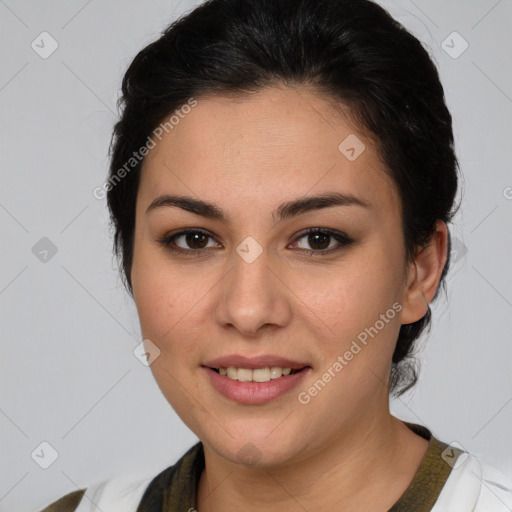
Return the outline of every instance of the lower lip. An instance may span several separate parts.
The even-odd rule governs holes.
[[[202,367],[207,373],[214,388],[225,397],[240,404],[255,405],[267,403],[281,396],[295,388],[305,377],[311,369],[310,367],[305,368],[299,372],[261,383],[252,381],[250,382],[243,382],[221,375],[210,368],[206,367]]]

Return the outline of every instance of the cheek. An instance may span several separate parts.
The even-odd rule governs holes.
[[[367,246],[351,259],[347,258],[346,264],[330,268],[318,270],[318,275],[309,273],[307,278],[300,281],[301,289],[296,293],[303,301],[303,313],[308,316],[306,322],[313,326],[313,330],[322,355],[321,368],[326,371],[342,356],[343,369],[332,391],[339,386],[340,390],[357,384],[363,393],[367,391],[367,387],[380,384],[378,379],[368,380],[370,367],[374,374],[385,380],[400,327],[401,292],[403,276],[399,250],[395,252],[382,249],[380,244],[376,244],[372,247]]]
[[[300,287],[299,297],[336,333],[357,328],[365,328],[369,322],[373,323],[401,297],[403,276],[401,268],[398,264],[399,256],[377,250],[369,250],[365,248],[342,264],[335,267],[318,269],[317,271],[308,273],[306,278],[302,278],[296,282]]]
[[[144,265],[140,265],[134,260],[133,284],[135,301],[138,313],[141,330],[144,339],[150,339],[160,350],[159,356],[152,362],[150,369],[161,391],[175,411],[182,417],[188,417],[196,406],[196,402],[190,400],[190,394],[195,395],[196,382],[190,376],[191,368],[197,364],[198,345],[194,338],[192,326],[199,324],[194,316],[198,314],[197,302],[199,294],[193,277],[184,272],[173,271],[171,266],[158,261],[158,257],[154,256],[150,264],[147,258]]]
[[[186,290],[190,288],[191,284],[185,285],[178,280],[153,269],[148,268],[140,273],[137,284],[134,288],[134,297],[137,309],[142,333],[145,338],[149,338],[159,345],[167,345],[179,329],[181,324],[187,322],[187,315],[193,308],[192,297],[187,295]],[[168,346],[163,348],[170,349]]]
[[[197,272],[193,265],[178,266],[171,263],[165,253],[147,246],[139,248],[139,252],[134,254],[132,281],[136,306],[143,337],[149,339],[158,346],[168,365],[183,367],[186,361],[192,361],[199,347],[193,340],[202,332],[204,337],[205,314],[204,306],[208,301],[208,292],[212,290],[215,283],[215,276]]]
[[[136,244],[133,261],[132,272],[132,282],[135,305],[137,309],[143,337],[148,338],[157,343],[161,342],[177,320],[180,314],[180,303],[177,299],[181,285],[172,282],[158,252],[150,249],[147,244]]]

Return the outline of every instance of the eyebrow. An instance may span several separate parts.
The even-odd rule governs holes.
[[[308,212],[336,206],[350,206],[354,205],[366,208],[370,208],[372,204],[351,194],[331,193],[326,193],[320,195],[305,197],[283,203],[272,213],[273,219],[277,213],[277,222]],[[147,208],[146,213],[164,207],[177,207],[200,216],[221,221],[226,223],[230,221],[230,216],[220,208],[212,203],[186,196],[172,195],[163,195],[156,198]]]

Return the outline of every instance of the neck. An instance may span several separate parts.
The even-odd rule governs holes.
[[[205,458],[205,469],[201,476],[198,489],[198,504],[199,512],[222,510],[226,512],[242,510],[249,512],[263,509],[270,512],[295,509],[316,510],[327,507],[354,512],[371,510],[376,511],[386,511],[399,499],[412,480],[425,454],[429,443],[388,413],[384,415],[362,417],[353,425],[345,429],[333,442],[298,462],[268,467],[244,467],[221,458],[208,446],[204,444]]]

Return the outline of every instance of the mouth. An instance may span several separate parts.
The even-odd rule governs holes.
[[[218,374],[240,382],[255,382],[262,383],[299,373],[311,366],[305,366],[301,368],[295,368],[274,366],[270,367],[253,368],[235,367],[231,366],[229,367],[206,367]]]
[[[250,368],[227,366],[203,366],[202,367],[208,380],[216,391],[229,400],[244,405],[263,405],[279,398],[292,400],[290,393],[300,385],[312,370],[310,365],[297,368],[270,366]]]

